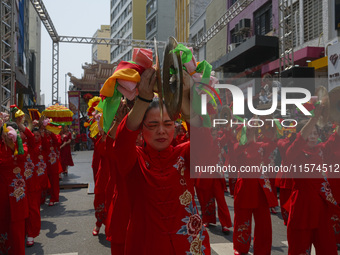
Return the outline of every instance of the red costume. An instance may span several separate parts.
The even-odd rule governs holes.
[[[125,251],[125,255],[136,254],[148,255],[151,254],[183,254],[191,252],[193,254],[200,254],[203,250],[206,255],[210,255],[210,247],[208,234],[199,215],[194,199],[194,188],[193,181],[190,177],[189,164],[190,157],[189,146],[190,143],[185,143],[174,147],[170,146],[166,149],[162,151],[157,151],[147,146],[143,148],[135,146],[139,130],[131,131],[126,128],[126,121],[127,117],[125,117],[117,129],[114,151],[117,161],[117,168],[124,177],[126,175],[131,207],[131,217],[127,232]]]
[[[70,144],[67,144],[61,148],[60,153],[60,160],[63,171],[63,172],[67,172],[67,166],[74,166],[74,165],[71,153],[71,148]],[[72,139],[72,136],[70,132],[66,132],[68,133],[62,135],[61,137],[62,139],[62,143],[64,143]]]
[[[117,165],[115,154],[113,150],[113,140],[107,136],[106,140],[107,154],[108,152],[110,163],[110,178],[107,186],[106,193],[110,195],[105,196],[107,201],[106,205],[108,209],[106,227],[105,231],[107,238],[111,243],[111,254],[116,255],[124,255],[124,251],[126,235],[128,225],[130,217],[130,206],[128,192],[127,188],[126,181],[122,176],[118,170]]]
[[[1,141],[0,142],[0,202],[1,206],[0,215],[0,254],[19,255],[25,255],[25,220],[28,216],[27,189],[26,183],[24,177],[24,167],[25,155],[21,155],[14,156],[12,150]],[[27,152],[27,148],[24,147],[26,155]]]
[[[339,174],[340,173],[332,173],[334,174],[329,174],[329,178],[328,180],[331,186],[332,191],[335,199],[339,204],[340,200],[340,178],[337,178]],[[340,244],[340,213],[336,208],[332,210],[331,218],[332,224],[332,225],[336,238],[337,245],[338,244]],[[333,169],[334,169],[337,164],[339,165],[340,153],[340,147],[337,147],[335,151],[326,155],[325,156],[325,161],[328,165],[332,165]],[[336,135],[334,132],[330,138],[330,140],[334,140]]]
[[[289,216],[289,212],[284,208],[284,206],[290,198],[292,189],[292,176],[287,172],[280,171],[277,176],[276,182],[276,186],[280,188],[280,195],[279,193],[280,204],[281,214],[284,221],[284,225],[287,225],[288,220]],[[280,153],[281,159],[281,165],[284,166],[289,166],[289,163],[287,158],[286,157],[286,152],[289,147],[293,141],[292,137],[289,138],[281,139],[277,142],[278,149]]]
[[[243,172],[243,176],[239,174],[235,187],[234,202],[234,207],[235,211],[234,218],[234,226],[233,241],[234,249],[240,253],[248,253],[250,247],[252,223],[252,216],[254,216],[255,223],[254,244],[254,254],[267,255],[271,255],[272,235],[271,218],[269,208],[277,206],[277,199],[274,195],[269,179],[264,176],[260,173],[252,173],[247,176],[253,178],[243,178],[244,174]],[[242,155],[242,162],[238,162],[242,166],[260,166],[266,156],[266,152],[271,152],[274,146],[274,143],[251,142],[242,146],[235,143],[234,156],[239,159]]]
[[[92,163],[93,175],[94,183],[96,183],[97,173],[99,168],[100,160],[100,155],[99,150],[101,149],[98,147],[103,146],[103,144],[101,140],[101,136],[99,135],[98,134],[96,138],[92,138],[94,145],[94,150],[93,154]]]
[[[211,223],[216,224],[215,198],[218,206],[218,214],[219,220],[222,226],[228,228],[232,226],[231,218],[227,204],[224,196],[224,192],[226,187],[226,182],[223,173],[221,176],[217,176],[217,178],[206,178],[202,177],[197,179],[195,185],[197,196],[201,206],[202,217],[203,223]],[[210,152],[215,164],[217,163],[221,166],[225,165],[221,158],[221,151],[224,151],[223,146],[226,142],[226,136],[221,137],[213,141],[212,148]]]
[[[108,183],[109,177],[109,157],[106,152],[106,142],[101,139],[98,141],[99,143],[97,150],[100,158],[99,163],[99,167],[98,171],[96,175],[95,187],[94,191],[95,195],[94,202],[95,214],[97,221],[96,220],[96,225],[99,229],[106,220],[107,208],[105,205],[106,203],[106,188]]]
[[[59,157],[57,153],[60,147],[60,142],[55,134],[51,133],[50,135],[45,135],[42,139],[43,144],[46,144],[47,149],[45,153],[45,157],[47,162],[47,171],[49,180],[51,187],[50,195],[51,194],[50,202],[59,202],[59,194],[60,190],[59,185],[59,175],[62,171],[60,162]]]
[[[319,178],[294,178],[291,198],[287,232],[289,249],[287,254],[291,255],[310,254],[311,246],[313,243],[317,254],[337,255],[337,251],[336,242],[329,215],[332,208],[336,208],[337,206],[325,174],[321,172],[316,171],[309,174]],[[329,139],[327,142],[319,144],[314,147],[309,147],[306,140],[305,141],[299,132],[295,140],[288,149],[286,156],[293,164],[305,166],[305,164],[316,164],[316,166],[323,164],[323,155],[334,152],[340,141],[337,134],[334,140]]]
[[[228,151],[227,152],[225,156],[225,161],[224,165],[226,166],[230,165],[231,166],[236,166],[237,169],[239,169],[239,166],[237,165],[239,161],[236,158],[234,154],[234,146],[237,141],[235,137],[233,136],[231,131],[227,131],[226,136],[227,138],[226,143]],[[237,173],[230,172],[228,173],[229,183],[229,191],[231,196],[234,196],[235,184],[236,186],[237,178]]]
[[[47,151],[47,143],[36,142],[34,135],[30,130],[26,128],[24,132],[27,138],[28,152],[26,159],[25,166],[25,172],[24,174],[28,188],[28,194],[27,192],[29,211],[29,216],[26,220],[26,232],[28,237],[35,237],[39,235],[41,227],[40,207],[42,190],[48,188],[48,181],[46,165],[46,161],[43,155],[43,151]]]

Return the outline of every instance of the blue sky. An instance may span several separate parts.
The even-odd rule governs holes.
[[[69,36],[74,36],[91,37],[101,25],[110,25],[110,0],[49,0],[42,0],[50,16],[58,35]],[[82,74],[82,65],[86,62],[91,63],[91,44],[59,43],[59,97],[61,97],[61,102],[65,103],[65,74],[69,72],[73,74],[76,78],[81,78]],[[42,23],[41,54],[41,94],[45,94],[45,106],[51,104],[52,100],[52,41],[45,28]],[[69,84],[69,79],[67,76],[67,87]]]

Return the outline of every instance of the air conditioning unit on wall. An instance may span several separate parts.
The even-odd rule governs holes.
[[[251,26],[251,20],[249,19],[241,19],[239,22],[239,30],[241,31],[245,30],[249,30]]]
[[[235,49],[236,47],[236,43],[230,43],[232,44],[228,45],[228,53]]]

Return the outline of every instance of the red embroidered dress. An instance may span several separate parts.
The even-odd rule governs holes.
[[[25,254],[25,224],[24,220],[28,217],[27,191],[27,187],[24,176],[24,166],[25,154],[21,155],[13,156],[13,151],[0,140],[0,203],[1,207],[0,214],[0,254]],[[28,149],[24,147],[26,154]]]
[[[125,254],[130,255],[141,254],[145,255],[156,254],[210,254],[209,236],[203,225],[194,200],[194,189],[193,180],[190,179],[189,164],[189,147],[190,143],[184,143],[175,147],[170,146],[166,149],[160,152],[146,146],[146,148],[136,147],[136,141],[139,131],[131,131],[126,128],[126,121],[127,117],[125,117],[119,126],[117,131],[114,150],[117,157],[117,166],[122,175],[126,176],[131,206],[131,217],[127,232],[126,247]]]
[[[35,142],[34,134],[30,130],[26,128],[24,134],[26,135],[27,139],[28,152],[26,158],[24,175],[27,182],[28,187],[28,191],[31,192],[40,191],[48,186],[46,157],[45,159],[44,155],[44,151],[48,149],[46,144],[40,142],[38,143]]]
[[[289,248],[289,254],[300,254],[309,249],[312,242],[316,247],[316,252],[322,254],[337,254],[337,250],[334,233],[331,226],[330,213],[332,208],[340,208],[337,202],[334,198],[328,181],[326,175],[323,171],[324,155],[334,152],[340,143],[340,139],[337,134],[334,140],[330,139],[326,143],[321,143],[314,147],[310,148],[299,132],[296,138],[287,151],[286,157],[289,158],[290,162],[298,167],[303,165],[303,169],[308,164],[315,164],[315,166],[321,166],[321,171],[316,170],[307,174],[305,178],[294,178],[290,205],[287,233]],[[309,176],[313,176],[315,178],[306,178]]]
[[[74,165],[71,153],[71,148],[70,144],[68,144],[61,148],[60,153],[60,158],[61,164],[64,170],[66,169],[66,166],[74,166]],[[62,143],[66,142],[72,139],[72,137],[71,132],[66,132],[68,133],[61,135]]]
[[[62,171],[60,162],[58,154],[58,149],[60,146],[60,142],[58,138],[55,134],[52,133],[48,135],[45,135],[42,139],[43,144],[46,144],[46,148],[45,155],[47,166],[47,170],[49,181],[51,185],[51,197],[50,202],[59,202],[59,194],[60,190],[59,185],[59,175]]]
[[[235,250],[241,253],[248,253],[250,247],[252,224],[252,216],[254,216],[255,223],[254,238],[254,254],[269,255],[271,254],[272,237],[272,229],[269,208],[277,205],[277,199],[274,195],[269,179],[261,173],[252,173],[247,176],[253,178],[244,178],[240,172],[235,186],[234,207],[235,207],[234,222],[233,245]],[[275,143],[251,142],[242,146],[236,143],[234,150],[234,157],[243,160],[239,163],[240,167],[251,167],[255,166],[259,167],[268,154],[272,152]]]

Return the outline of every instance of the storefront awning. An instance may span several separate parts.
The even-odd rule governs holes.
[[[215,70],[222,67],[224,72],[229,72],[238,73],[243,71],[247,69],[258,65],[267,61],[273,60],[278,58],[278,37],[268,36],[263,36],[255,35],[244,42],[230,52],[223,56],[215,62],[211,63],[214,71]]]
[[[304,48],[299,50],[295,52],[294,53],[294,65],[303,66],[308,66],[308,62],[318,59],[324,56],[324,47],[306,47]],[[262,75],[266,73],[273,73],[279,71],[279,59],[276,59],[276,60],[262,66]]]
[[[315,70],[323,70],[327,71],[328,67],[328,60],[327,56],[320,58],[308,63],[308,67],[314,67]]]

